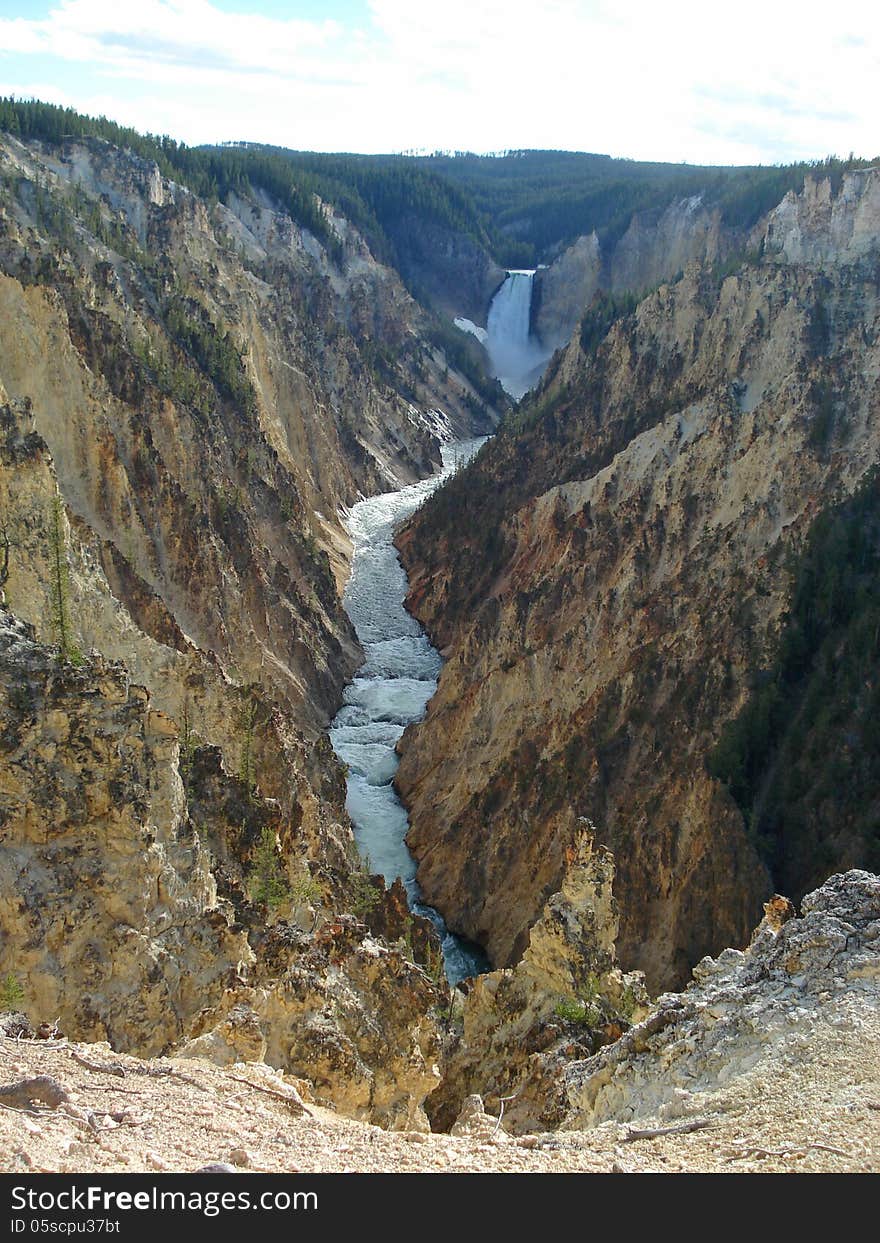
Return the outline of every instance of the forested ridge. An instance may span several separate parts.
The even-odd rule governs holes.
[[[246,156],[283,160],[349,219],[363,232],[377,257],[393,261],[395,257],[395,234],[414,215],[470,237],[481,246],[491,249],[491,239],[471,195],[451,180],[407,157],[303,152],[251,144],[243,144],[210,149],[220,157],[227,152],[239,152]]]
[[[470,193],[496,246],[499,260],[511,266],[528,266],[551,259],[559,247],[596,228],[601,240],[614,241],[624,233],[636,211],[661,209],[685,197],[701,195],[704,205],[719,207],[725,224],[748,228],[777,203],[789,189],[799,190],[807,173],[820,172],[838,182],[844,171],[870,163],[851,157],[777,166],[716,167],[644,162],[578,152],[521,150],[494,157],[462,153],[418,158],[416,162],[451,180]]]
[[[143,134],[103,117],[91,118],[66,107],[11,98],[0,98],[0,130],[57,145],[68,139],[99,138],[156,162],[161,172],[210,201],[260,188],[273,197],[299,223],[314,232],[334,255],[339,253],[339,239],[317,199],[331,204],[361,231],[379,260],[396,263],[400,237],[414,218],[468,238],[504,267],[526,267],[550,261],[562,246],[595,229],[602,240],[613,242],[624,233],[636,211],[657,211],[682,198],[699,195],[706,206],[718,206],[725,223],[747,229],[791,189],[799,189],[807,172],[820,172],[838,182],[845,170],[869,163],[852,157],[776,166],[717,167],[635,161],[591,153],[523,150],[488,156],[462,152],[418,156],[313,153],[249,142],[195,148],[166,135]]]
[[[321,203],[331,203],[363,233],[377,259],[393,265],[399,262],[392,236],[379,222],[378,212],[386,224],[404,218],[434,219],[441,227],[471,235],[482,249],[489,245],[466,195],[431,173],[411,167],[382,169],[365,161],[361,170],[356,157],[342,159],[314,156],[301,163],[272,148],[244,146],[193,148],[164,135],[143,134],[102,117],[93,119],[70,109],[34,101],[0,98],[0,130],[21,138],[60,147],[66,141],[95,139],[129,150],[144,159],[154,161],[164,176],[183,185],[208,202],[225,201],[230,194],[248,196],[261,189],[300,225],[315,234],[333,257],[339,261],[344,244]],[[75,213],[87,210],[93,231],[148,271],[162,258],[144,254],[121,225],[81,202],[75,189],[70,205],[45,197],[44,222],[60,240],[71,237]],[[209,368],[219,392],[249,404],[252,399],[239,377],[240,363],[236,344],[222,340],[209,361],[198,325],[190,317],[185,328],[171,333],[184,350]],[[489,379],[471,344],[433,312],[426,335],[467,378],[483,402],[505,402],[497,383]],[[362,342],[365,351],[378,351],[376,343]],[[161,373],[172,377],[175,368],[167,367]]]
[[[74,139],[98,138],[155,162],[163,175],[180,183],[207,200],[223,200],[232,192],[247,193],[257,185],[274,197],[297,222],[313,231],[331,250],[337,246],[335,235],[315,198],[318,188],[305,173],[297,174],[289,161],[265,152],[233,148],[193,148],[166,135],[143,134],[102,117],[88,117],[73,110],[32,100],[26,101],[0,97],[0,129],[24,140],[36,140],[55,145]]]
[[[262,152],[289,160],[299,174],[316,179],[323,196],[337,205],[366,235],[381,256],[394,258],[396,229],[413,213],[469,235],[506,268],[527,267],[550,261],[562,246],[595,229],[603,242],[613,243],[625,232],[636,212],[661,210],[682,198],[700,196],[706,206],[719,208],[725,224],[746,229],[780,201],[789,189],[800,190],[806,173],[818,171],[838,181],[844,170],[869,163],[852,157],[779,166],[714,167],[641,162],[594,154],[559,151],[512,151],[500,156],[462,153],[421,156],[319,154],[250,145],[214,149]]]

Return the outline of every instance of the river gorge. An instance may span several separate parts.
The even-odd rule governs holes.
[[[347,806],[362,859],[390,884],[397,876],[403,880],[412,910],[431,919],[440,935],[447,976],[452,984],[487,969],[487,961],[479,948],[451,934],[439,913],[422,903],[416,876],[416,864],[405,843],[409,817],[392,784],[399,763],[395,746],[407,725],[421,718],[436,688],[442,660],[416,620],[403,607],[408,582],[392,540],[395,531],[449,476],[473,457],[484,441],[479,439],[445,445],[441,472],[406,488],[361,500],[349,510],[344,521],[354,545],[351,574],[342,600],[367,658],[344,692],[344,703],[331,725],[330,737],[334,750],[347,769]]]
[[[374,163],[249,148],[185,150],[50,106],[0,101],[0,992],[0,1023],[18,1074],[58,1074],[57,1111],[16,1083],[0,1085],[27,1108],[0,1110],[0,1169],[193,1170],[203,1162],[256,1170],[503,1167],[654,1168],[670,1154],[682,1168],[728,1168],[754,1150],[766,1168],[868,1167],[878,1048],[880,496],[879,172],[872,166],[688,172],[678,191],[664,180],[615,190],[611,225],[572,192],[603,171],[595,157],[542,153]],[[454,189],[465,172],[487,193]]]

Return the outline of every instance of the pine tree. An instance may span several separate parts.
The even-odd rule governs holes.
[[[267,826],[262,829],[259,843],[255,851],[248,881],[248,892],[253,902],[263,904],[272,912],[288,898],[289,888],[287,880],[283,873],[274,831]]]
[[[63,521],[62,502],[57,491],[53,498],[49,532],[50,544],[50,559],[52,618],[59,649],[59,660],[73,664],[81,664],[82,656],[73,640],[70,620],[69,601],[69,571]]]
[[[239,768],[239,778],[246,789],[248,803],[253,802],[256,783],[254,769],[253,747],[254,735],[258,711],[258,703],[250,692],[239,710],[239,723],[241,731],[241,756]]]
[[[10,970],[0,984],[0,1011],[14,1011],[19,1009],[24,999],[24,990],[16,975]]]

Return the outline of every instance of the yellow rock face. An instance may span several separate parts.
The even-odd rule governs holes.
[[[703,954],[746,943],[771,887],[733,801],[705,767],[722,725],[743,705],[752,675],[772,654],[790,589],[787,561],[820,508],[853,491],[880,453],[877,395],[879,306],[873,273],[880,235],[877,170],[848,177],[836,198],[816,184],[785,201],[755,233],[753,260],[722,282],[697,265],[646,299],[585,356],[577,336],[558,358],[541,401],[545,412],[517,435],[499,435],[458,483],[418,513],[398,540],[411,582],[410,603],[448,659],[425,721],[406,731],[397,781],[411,814],[410,840],[425,895],[455,927],[486,946],[498,966],[518,962],[547,896],[559,889],[579,817],[589,817],[615,857],[621,965],[645,971],[652,991],[679,984]],[[820,423],[820,395],[832,391],[835,415],[829,431]]]
[[[461,1033],[448,1050],[442,1084],[428,1101],[428,1112],[441,1129],[448,1129],[473,1093],[485,1098],[494,1114],[504,1106],[505,1127],[516,1132],[551,1127],[561,1121],[559,1089],[567,1063],[614,1039],[645,1012],[648,1000],[640,973],[624,974],[616,964],[614,950],[619,920],[613,896],[614,864],[610,851],[596,844],[595,827],[586,822],[578,825],[566,858],[560,890],[549,899],[530,931],[528,945],[519,964],[474,979],[457,1015]]]
[[[426,315],[344,221],[343,261],[337,265],[281,212],[236,199],[210,208],[138,158],[95,143],[48,151],[2,138],[0,163],[18,188],[0,198],[0,565],[4,626],[0,670],[0,969],[20,977],[33,1021],[58,1021],[70,1035],[150,1056],[204,1038],[219,1057],[273,1058],[279,1068],[320,1081],[322,1097],[390,1125],[425,1125],[420,1102],[437,1081],[436,991],[420,968],[355,924],[343,951],[320,939],[347,902],[353,851],[341,771],[322,732],[360,655],[336,589],[349,553],[337,510],[360,494],[424,476],[438,458],[437,407],[459,433],[473,427],[468,383],[421,341]],[[242,347],[238,397],[175,336],[169,305],[193,322],[211,326],[213,340]],[[248,888],[255,850],[265,828],[276,844],[279,872],[292,890],[274,913],[253,902]],[[58,662],[53,523],[57,515],[70,645],[82,653],[82,664]],[[407,379],[406,400],[367,363],[367,348],[382,347]],[[34,207],[37,181],[52,211],[42,216]],[[66,241],[52,228],[73,214]]]

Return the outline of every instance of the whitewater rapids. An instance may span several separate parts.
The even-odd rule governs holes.
[[[452,984],[488,969],[483,952],[450,933],[439,913],[421,903],[415,862],[405,843],[409,817],[392,785],[399,761],[394,747],[407,725],[422,718],[436,688],[442,661],[417,622],[403,607],[408,583],[392,541],[395,529],[427,499],[440,483],[475,454],[483,439],[445,445],[442,470],[439,474],[398,491],[368,498],[354,505],[344,519],[354,546],[351,575],[342,600],[367,658],[344,692],[344,702],[328,732],[334,751],[347,768],[347,806],[361,856],[390,884],[398,876],[404,884],[412,911],[430,918],[440,933],[447,976]]]

